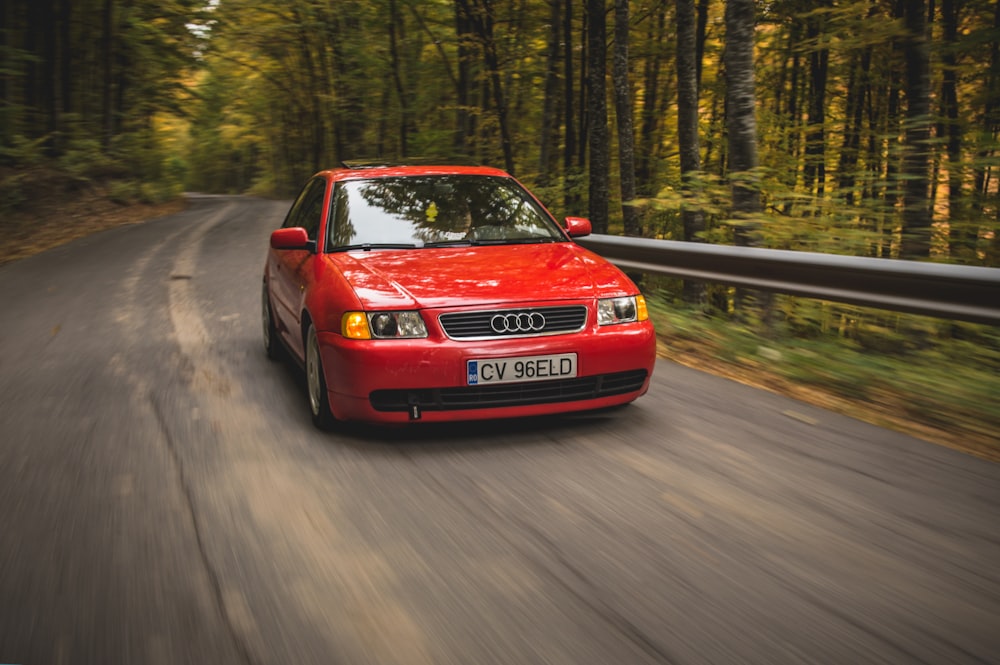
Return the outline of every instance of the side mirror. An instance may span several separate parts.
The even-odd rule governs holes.
[[[284,228],[273,231],[270,237],[270,245],[273,249],[288,250],[295,250],[310,249],[311,245],[307,232],[304,228],[298,227]]]
[[[565,228],[570,237],[582,237],[590,235],[592,232],[592,226],[589,219],[578,217],[565,217]]]

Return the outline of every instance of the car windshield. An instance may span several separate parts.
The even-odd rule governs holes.
[[[562,241],[565,237],[551,219],[523,189],[510,178],[476,175],[413,176],[377,178],[339,182],[335,191],[328,244],[329,251],[458,245],[528,243]]]

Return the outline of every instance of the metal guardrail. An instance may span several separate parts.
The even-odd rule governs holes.
[[[701,281],[715,282],[807,297],[984,324],[1000,325],[1000,268],[993,268],[824,254],[820,253],[713,245],[709,244],[591,234],[575,241],[626,270],[661,274]]]

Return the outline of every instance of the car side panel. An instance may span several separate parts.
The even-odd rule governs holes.
[[[305,250],[270,250],[269,255],[271,262],[269,269],[279,332],[286,346],[301,360],[305,358],[304,345],[303,315],[305,311],[305,302],[315,283],[315,271],[322,261],[323,239],[327,222],[331,185],[329,177],[318,175],[313,177],[301,191],[284,222],[283,228],[296,227],[305,228],[308,236],[315,244],[315,251]]]
[[[271,265],[270,279],[275,315],[278,320],[279,333],[285,343],[300,359],[304,357],[303,335],[301,328],[302,301],[308,285],[302,276],[308,273],[308,267],[313,261],[314,254],[306,250],[270,250],[274,259]]]

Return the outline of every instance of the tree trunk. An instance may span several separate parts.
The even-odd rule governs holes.
[[[397,25],[399,21],[396,0],[389,0],[389,22],[388,26],[390,55],[393,83],[400,109],[398,147],[401,157],[408,157],[408,136],[410,125],[410,112],[408,98],[402,80],[401,68],[397,42]]]
[[[343,159],[356,158],[368,154],[365,137],[366,119],[366,100],[369,93],[358,79],[358,72],[362,70],[363,57],[354,42],[363,27],[359,10],[352,5],[346,4],[333,13],[335,37],[330,39],[334,62],[334,79],[330,93],[333,98],[335,111],[333,121],[342,138],[338,156]],[[319,100],[306,102],[318,108]],[[315,121],[322,126],[322,117]],[[308,39],[308,35],[304,34],[303,39]]]
[[[698,124],[699,88],[697,78],[697,67],[695,45],[695,9],[694,0],[676,0],[676,21],[677,25],[676,62],[678,81],[678,137],[681,177],[686,191],[690,186],[690,176],[694,175],[701,169]],[[696,234],[703,230],[704,218],[700,209],[685,207],[682,213],[684,224],[684,241],[696,240]]]
[[[755,244],[750,230],[758,223],[754,219],[762,209],[756,171],[758,164],[758,144],[755,111],[754,48],[755,18],[755,0],[727,0],[725,14],[726,38],[724,61],[726,81],[728,174],[732,188],[732,216],[737,220],[749,220],[746,224],[738,222],[734,229],[734,241],[737,246],[747,246]],[[773,300],[769,293],[737,288],[735,296],[734,309],[738,317],[744,317],[747,303],[756,302],[761,310],[763,320],[769,324]]]
[[[609,139],[606,94],[606,17],[604,0],[588,0],[588,100],[589,150],[590,154],[589,171],[589,215],[595,233],[607,233],[609,219]]]
[[[874,160],[884,161],[884,179],[878,198],[883,199],[882,210],[895,211],[902,197],[902,191],[900,171],[900,141],[899,136],[902,130],[900,119],[902,77],[899,70],[902,63],[899,59],[900,44],[894,40],[891,47],[888,81],[884,90],[886,98],[885,115],[884,120],[877,124],[879,133],[886,137],[883,157],[883,146],[878,145],[871,155]],[[893,257],[892,248],[896,241],[895,233],[892,229],[896,226],[896,220],[884,218],[880,226],[881,235],[879,251],[874,255],[879,258]],[[907,0],[893,0],[892,20],[902,22]]]
[[[114,117],[112,103],[114,87],[113,76],[114,37],[113,32],[113,0],[104,0],[102,12],[102,29],[101,46],[102,68],[102,118],[103,122],[102,145],[105,150],[109,148],[114,129]]]
[[[492,19],[488,19],[487,37],[485,55],[487,67],[490,73],[491,87],[497,115],[501,137],[501,144],[506,172],[515,175],[515,168],[512,143],[508,119],[506,101],[500,75],[500,68],[493,34]]]
[[[582,15],[580,60],[578,90],[578,122],[577,161],[581,175],[586,167],[590,133],[589,126],[590,120],[588,116],[590,109],[588,98],[590,92],[589,69],[590,56],[589,51],[590,46],[589,37],[589,8],[586,3],[591,0],[585,0]]]
[[[563,35],[564,97],[563,101],[565,138],[563,148],[563,207],[568,212],[579,207],[579,194],[575,184],[575,177],[578,173],[577,163],[578,143],[582,143],[582,139],[578,140],[576,116],[579,109],[575,102],[574,85],[573,28],[573,0],[564,0],[563,15]]]
[[[501,19],[501,25],[505,26],[502,32],[502,37],[498,40],[502,46],[502,51],[506,53],[526,53],[533,45],[529,46],[528,39],[533,39],[525,28],[525,21],[528,13],[525,6],[530,0],[506,0],[500,4],[506,8],[506,16]],[[511,64],[503,68],[503,88],[505,92],[508,117],[519,118],[526,116],[525,100],[529,95],[524,94],[526,89],[518,83],[529,78],[534,74],[526,71],[525,61],[521,58],[509,59]],[[534,105],[535,96],[533,90],[530,95],[532,105]],[[513,146],[514,139],[512,133],[511,140]]]
[[[694,0],[676,0],[676,21],[677,25],[676,58],[678,85],[678,139],[682,187],[686,199],[696,192],[692,182],[701,169],[698,124],[699,93],[696,42],[696,21]],[[684,240],[690,242],[701,241],[698,234],[705,230],[704,215],[699,205],[686,202],[681,211]],[[686,302],[698,304],[704,300],[705,288],[702,282],[685,279],[683,293]]]
[[[942,122],[938,134],[945,137],[948,157],[948,198],[950,237],[950,252],[952,256],[966,260],[975,259],[976,229],[969,224],[964,213],[965,204],[963,190],[962,137],[963,131],[959,116],[959,107],[957,93],[958,65],[955,49],[958,42],[959,15],[964,0],[943,0],[941,7],[944,45],[941,55],[942,66],[941,111]]]
[[[838,166],[838,188],[848,205],[853,205],[856,197],[854,191],[857,181],[856,171],[859,162],[865,98],[869,80],[872,51],[871,47],[867,47],[861,53],[856,63],[852,66],[847,88],[846,111],[847,115]]]
[[[613,77],[618,136],[621,204],[625,236],[641,236],[642,232],[637,209],[634,204],[636,195],[634,136],[633,117],[629,76],[629,0],[615,0],[615,33],[613,63]]]
[[[810,76],[809,85],[809,100],[806,139],[804,177],[806,188],[811,190],[818,197],[822,197],[825,190],[825,116],[826,100],[825,96],[829,57],[828,49],[816,43],[809,55]],[[811,43],[820,40],[825,26],[825,14],[813,12],[807,20],[807,39]],[[824,9],[830,7],[830,0],[822,0],[816,4],[818,9]]]
[[[303,127],[307,134],[305,140],[309,158],[308,164],[313,172],[320,170],[322,166],[323,140],[323,120],[321,113],[318,85],[321,77],[310,41],[312,16],[303,15],[293,3],[292,12],[298,32],[296,42],[307,82],[305,100],[308,111],[308,118]],[[341,158],[353,157],[356,155],[340,155]],[[347,143],[351,143],[349,137]]]
[[[655,195],[658,187],[654,163],[655,145],[659,143],[661,114],[658,107],[660,92],[660,74],[663,57],[662,50],[653,46],[668,41],[666,31],[666,3],[659,3],[655,9],[655,15],[649,19],[646,40],[649,51],[644,61],[643,88],[640,137],[641,137],[636,156],[636,189],[640,196],[650,197]]]
[[[16,113],[13,109],[13,103],[12,86],[9,85],[7,76],[0,76],[0,146],[9,146],[13,138]],[[8,54],[10,48],[8,32],[13,26],[10,3],[5,2],[0,5],[0,53]]]
[[[568,173],[572,166],[576,151],[576,134],[574,126],[574,120],[576,108],[574,101],[574,76],[572,39],[573,35],[572,24],[572,14],[573,0],[564,0],[563,13],[563,81],[564,91],[563,110],[565,139],[564,143],[563,162],[564,172]]]
[[[113,127],[113,136],[118,136],[143,125],[149,125],[151,121],[149,107],[143,103],[131,103],[132,87],[138,83],[138,78],[134,76],[134,67],[140,56],[138,50],[131,47],[130,38],[130,22],[135,14],[134,9],[135,0],[119,0],[116,4],[117,19],[115,52],[115,96],[112,115]]]
[[[903,227],[901,245],[901,258],[912,259],[929,258],[931,246],[932,216],[929,204],[930,106],[929,61],[927,37],[926,0],[911,0],[905,3],[904,17],[907,31],[903,43],[906,66],[905,77],[907,105],[902,172],[903,184]]]
[[[798,21],[794,21],[789,33],[790,47],[793,53],[790,70],[791,74],[787,104],[786,117],[788,121],[789,135],[786,150],[792,162],[798,165],[800,161],[801,136],[799,104],[801,92],[800,78],[801,64],[801,58],[799,43],[801,39],[801,27]],[[792,173],[792,183],[798,175]]]
[[[1000,124],[1000,36],[1000,3],[995,3],[994,8],[993,37],[990,47],[990,64],[987,77],[983,119],[990,145],[979,152],[984,161],[996,154],[991,145],[995,144]],[[983,215],[983,227],[981,233],[984,237],[992,236],[985,250],[984,265],[991,267],[1000,266],[1000,206],[995,203],[993,219],[989,220]],[[988,169],[980,167],[976,169],[975,180],[977,199],[988,196],[991,188]],[[983,211],[981,203],[977,202],[978,211]]]
[[[71,45],[72,23],[72,5],[71,0],[59,0],[58,17],[60,30],[59,77],[61,86],[60,91],[61,112],[70,113],[73,109],[72,103],[73,85],[73,50]]]
[[[505,168],[508,173],[514,174],[514,164],[513,151],[507,114],[507,110],[494,32],[494,18],[492,0],[472,0],[474,5],[470,5],[470,0],[459,0],[466,15],[470,20],[475,33],[479,40],[488,74],[488,86],[497,117]]]
[[[550,0],[550,14],[549,39],[547,47],[543,106],[539,158],[539,184],[544,186],[550,184],[557,170],[558,120],[560,114],[556,111],[560,103],[559,94],[559,70],[560,44],[562,37],[562,9],[560,0]]]
[[[990,64],[987,75],[983,105],[982,122],[983,128],[989,140],[994,138],[1000,125],[1000,37],[995,36],[992,40],[990,46]],[[990,188],[990,179],[989,168],[984,165],[993,152],[988,143],[978,151],[978,157],[974,172],[974,182],[973,189],[976,199],[976,211],[980,216],[983,212],[983,199],[988,196]],[[994,35],[1000,35],[1000,3],[996,3],[994,11]]]
[[[457,64],[458,72],[456,88],[456,127],[453,144],[457,153],[464,155],[470,152],[470,143],[475,133],[473,116],[469,111],[471,106],[470,99],[470,91],[472,78],[472,51],[470,47],[472,40],[472,33],[471,22],[466,12],[465,2],[461,0],[455,0],[455,23],[457,42]]]
[[[754,172],[758,165],[758,146],[755,110],[754,60],[753,56],[755,17],[753,0],[727,0],[725,13],[726,39],[724,58],[726,80],[728,171],[732,183],[733,213],[736,218],[752,217],[761,210],[761,199]],[[747,238],[744,231],[737,233],[738,244],[746,244]]]

